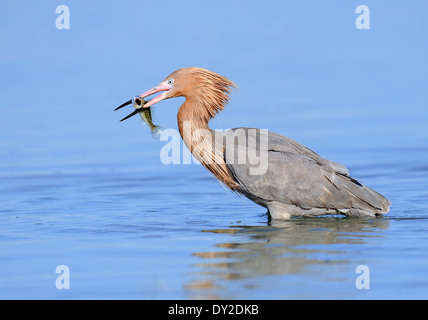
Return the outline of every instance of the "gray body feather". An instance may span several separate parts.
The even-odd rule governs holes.
[[[373,216],[386,213],[389,209],[390,201],[375,191],[363,185],[349,175],[347,168],[340,164],[325,159],[296,141],[278,134],[259,129],[243,128],[235,128],[222,133],[224,141],[224,156],[226,163],[243,194],[256,203],[267,208],[273,218],[286,219],[293,216],[333,214],[341,214],[349,216]]]

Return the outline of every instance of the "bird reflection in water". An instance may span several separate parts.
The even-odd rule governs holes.
[[[224,289],[230,285],[230,281],[242,281],[242,286],[249,290],[257,288],[260,281],[267,280],[266,276],[273,275],[297,275],[317,272],[321,278],[325,276],[319,268],[310,268],[317,265],[328,266],[329,270],[336,266],[357,266],[359,260],[364,260],[358,253],[358,249],[356,245],[368,243],[372,237],[383,237],[382,230],[387,229],[390,221],[383,219],[368,219],[342,218],[330,217],[332,218],[310,218],[292,219],[287,221],[273,220],[266,226],[233,226],[224,229],[202,230],[202,232],[218,233],[220,238],[227,235],[227,239],[232,241],[218,243],[215,250],[196,252],[193,255],[203,260],[193,265],[195,271],[191,282],[185,286],[190,295],[195,298],[224,299],[235,298],[222,296],[222,292],[231,292]],[[341,281],[339,277],[333,281]],[[281,282],[281,277],[275,280]]]

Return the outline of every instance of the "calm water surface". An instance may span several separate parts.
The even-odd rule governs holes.
[[[264,209],[223,189],[200,165],[161,165],[156,150],[160,149],[159,141],[148,142],[154,153],[146,153],[147,143],[134,146],[137,151],[131,152],[132,141],[116,154],[111,153],[111,162],[97,163],[99,155],[87,155],[85,164],[80,164],[78,157],[70,153],[64,163],[46,165],[47,160],[37,150],[7,154],[15,162],[4,165],[0,190],[2,202],[0,221],[0,298],[109,299],[300,299],[428,298],[428,233],[427,188],[428,168],[423,160],[428,157],[428,148],[369,149],[327,150],[330,157],[342,157],[354,175],[389,197],[393,203],[390,214],[380,219],[356,219],[337,217],[300,218],[287,221],[270,221]],[[355,285],[357,265],[368,265],[370,272],[370,290],[358,290]],[[58,290],[55,285],[57,265],[67,265],[70,270],[70,290]]]

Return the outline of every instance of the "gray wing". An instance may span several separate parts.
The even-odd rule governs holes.
[[[387,213],[390,201],[375,191],[361,184],[356,180],[350,177],[347,168],[340,164],[324,159],[311,150],[294,140],[266,130],[247,128],[235,128],[225,132],[225,148],[224,156],[228,167],[245,195],[254,201],[262,205],[270,201],[275,201],[290,205],[294,205],[304,209],[323,208],[328,209],[356,209],[376,213]]]

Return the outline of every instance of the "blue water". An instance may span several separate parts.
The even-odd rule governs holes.
[[[347,219],[336,217],[295,219],[288,221],[269,221],[263,209],[226,191],[200,166],[143,164],[145,159],[144,144],[136,145],[135,163],[92,164],[85,166],[70,162],[52,168],[23,166],[23,173],[2,174],[1,240],[0,293],[1,298],[89,298],[171,299],[194,298],[260,299],[305,298],[425,298],[428,286],[426,270],[428,242],[427,185],[428,168],[416,164],[428,155],[428,149],[346,150],[346,157],[356,156],[363,151],[367,159],[363,165],[350,159],[346,162],[354,174],[386,195],[392,200],[392,211],[383,219]],[[361,264],[370,267],[370,290],[359,290],[355,288],[356,267]],[[67,265],[70,270],[70,290],[58,290],[55,285],[57,265]],[[379,158],[391,160],[378,163]]]
[[[2,4],[1,35],[5,49],[1,51],[0,159],[0,299],[424,299],[428,298],[428,154],[427,35],[419,32],[426,29],[426,4],[378,3],[367,1],[372,13],[371,30],[355,30],[355,4],[316,5],[268,3],[262,7],[248,2],[205,4],[167,2],[162,11],[153,4],[70,4],[71,30],[55,30],[55,3],[48,1],[42,5]],[[264,209],[225,190],[204,168],[196,164],[163,165],[159,153],[166,142],[152,139],[148,128],[136,117],[121,123],[117,122],[131,110],[112,112],[122,102],[153,87],[174,69],[194,64],[220,72],[238,83],[240,89],[233,93],[230,105],[210,126],[222,129],[241,126],[265,128],[294,138],[326,158],[347,165],[352,176],[388,197],[392,201],[391,211],[382,219],[354,219],[338,217],[299,218],[286,221],[270,221]],[[155,108],[155,124],[176,129],[176,113],[183,98],[162,102]],[[56,289],[56,267],[62,265],[69,266],[70,289]],[[370,289],[357,289],[358,265],[368,266]],[[208,12],[218,20],[201,18]],[[178,40],[174,31],[188,36]],[[327,9],[330,19],[319,15]],[[137,12],[144,13],[144,24]],[[214,26],[205,21],[219,21]]]

